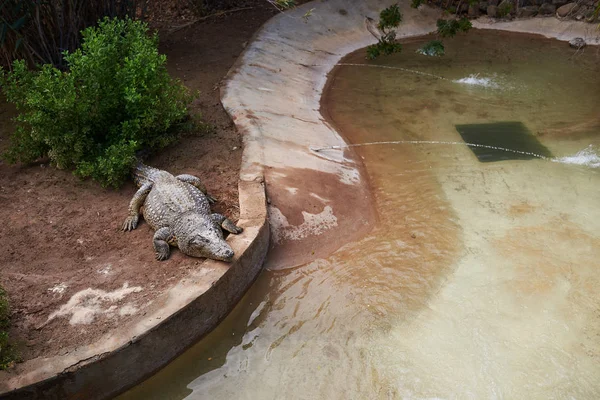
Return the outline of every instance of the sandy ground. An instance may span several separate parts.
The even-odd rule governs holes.
[[[119,190],[102,189],[96,182],[80,180],[67,171],[57,170],[44,163],[10,166],[0,160],[0,219],[4,225],[0,233],[0,240],[6,250],[0,262],[0,283],[8,292],[12,308],[12,326],[10,334],[17,343],[23,360],[66,353],[75,347],[92,341],[140,312],[158,295],[185,275],[187,271],[198,267],[203,260],[186,257],[175,249],[167,262],[155,262],[152,247],[152,230],[143,221],[135,232],[123,233],[118,229],[126,215],[127,206],[135,191],[134,184],[128,183]],[[200,22],[171,34],[161,34],[161,51],[167,54],[169,71],[184,82],[187,87],[201,92],[190,109],[193,114],[201,113],[205,121],[215,126],[215,133],[190,135],[146,162],[151,165],[168,170],[174,174],[187,173],[200,176],[211,194],[220,200],[212,209],[237,219],[239,215],[237,183],[241,158],[241,139],[219,101],[219,85],[253,33],[276,12],[266,1],[249,2],[252,8]],[[6,149],[13,126],[11,120],[16,111],[3,102],[0,106],[0,150]],[[160,22],[163,29],[184,24],[190,19],[187,15],[182,21]]]

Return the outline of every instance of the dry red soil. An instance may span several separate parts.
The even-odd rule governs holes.
[[[143,221],[134,232],[125,233],[118,230],[126,216],[127,206],[136,189],[131,181],[119,190],[103,189],[93,181],[81,181],[70,172],[56,169],[42,162],[30,165],[8,165],[0,160],[0,220],[3,224],[0,234],[0,241],[6,250],[0,260],[0,284],[8,293],[12,311],[10,336],[16,341],[23,360],[66,353],[78,346],[90,343],[113,328],[131,318],[131,313],[143,313],[145,305],[185,275],[187,271],[198,267],[203,260],[185,256],[175,249],[167,261],[157,262],[152,249],[152,230]],[[211,194],[219,200],[213,209],[235,219],[239,217],[237,184],[241,157],[242,141],[219,101],[219,87],[222,80],[256,30],[276,12],[266,1],[256,0],[247,4],[252,8],[201,21],[170,34],[164,33],[189,21],[189,13],[171,21],[161,21],[161,51],[167,55],[169,71],[192,90],[199,90],[200,94],[191,107],[192,114],[201,113],[204,121],[215,126],[215,133],[188,136],[145,162],[150,165],[167,170],[175,174],[187,173],[201,177]],[[0,152],[7,148],[13,125],[11,120],[16,110],[3,102],[0,106]],[[79,313],[50,317],[76,294],[88,288],[99,290],[80,293]]]

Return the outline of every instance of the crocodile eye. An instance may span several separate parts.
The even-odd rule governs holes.
[[[209,240],[203,237],[194,237],[190,240],[190,244],[195,245],[205,245],[209,243]]]

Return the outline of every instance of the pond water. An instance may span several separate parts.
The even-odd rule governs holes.
[[[121,396],[125,399],[561,399],[600,399],[600,157],[600,55],[597,47],[575,52],[565,43],[531,36],[488,31],[474,31],[446,42],[446,56],[434,59],[414,52],[427,38],[409,39],[401,53],[366,64],[363,50],[346,57],[333,73],[323,101],[323,111],[364,160],[379,215],[379,225],[362,240],[346,245],[328,258],[284,271],[264,271],[243,300],[215,331],[149,380]]]

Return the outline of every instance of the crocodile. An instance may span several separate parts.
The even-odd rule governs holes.
[[[170,245],[178,247],[184,254],[196,257],[203,257],[230,262],[235,253],[224,239],[223,230],[235,234],[241,233],[243,229],[221,214],[211,213],[210,204],[216,201],[209,195],[200,179],[195,176],[186,174],[175,176],[166,171],[138,163],[133,171],[134,181],[138,189],[130,202],[128,216],[121,227],[124,232],[135,229],[138,225],[140,210],[143,206],[143,216],[146,221],[155,231],[153,242],[156,258],[160,261],[168,259],[170,252]]]

